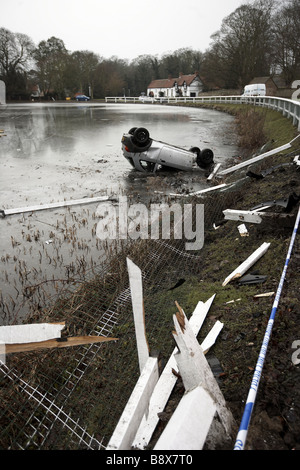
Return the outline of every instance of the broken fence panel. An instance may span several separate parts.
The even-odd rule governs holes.
[[[256,162],[261,160],[267,157],[278,153],[284,150],[288,149],[292,147],[294,141],[299,138],[300,134],[297,136],[288,143],[269,151],[249,159],[245,161],[219,172],[219,175],[225,175],[232,172]]]
[[[236,210],[227,209],[223,211],[224,216],[226,220],[242,221],[250,223],[255,223],[259,224],[262,220],[261,216],[264,216],[264,213],[259,212],[254,210],[250,211]]]
[[[265,153],[249,159],[245,161],[219,172],[219,175],[225,175],[247,166],[248,166],[261,160],[267,157],[275,154],[287,149],[291,147],[291,143],[289,143],[282,146],[272,150]]]
[[[64,201],[55,203],[51,203],[31,206],[27,207],[11,209],[5,209],[0,211],[3,216],[11,215],[28,212],[32,212],[50,209],[55,208],[71,206],[76,205],[86,204],[99,202],[106,201],[110,199],[108,196],[98,196],[100,197],[85,198],[74,200]]]
[[[203,352],[202,348],[199,344],[184,313],[181,311],[173,316],[175,331],[173,335],[176,342],[178,350],[175,355],[181,377],[186,391],[173,415],[162,434],[154,449],[178,450],[187,449],[194,450],[198,450],[202,449],[213,420],[217,413],[220,420],[224,435],[230,435],[234,421],[231,413],[227,408],[226,403]],[[220,439],[221,435],[217,435],[216,440]]]
[[[175,373],[178,369],[174,354],[178,351],[175,347],[170,357],[159,378],[149,402],[149,408],[147,413],[143,417],[133,443],[133,447],[140,449],[144,449],[149,443],[156,427],[159,421],[159,413],[163,412],[177,380],[177,376],[173,372],[174,369]],[[215,294],[204,303],[199,301],[190,319],[189,320],[193,333],[197,336],[215,297]]]
[[[228,276],[227,276],[222,285],[223,286],[225,286],[230,282],[240,277],[264,255],[268,249],[271,243],[267,243],[265,242],[254,252],[239,266]]]
[[[251,384],[248,394],[244,411],[235,443],[234,450],[244,450],[253,409],[255,403],[264,363],[271,334],[283,286],[288,266],[291,256],[297,232],[299,227],[300,217],[300,208],[299,208],[289,246],[284,266],[278,286],[269,319],[266,329],[258,359],[256,365]]]

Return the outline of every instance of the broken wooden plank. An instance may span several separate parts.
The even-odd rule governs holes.
[[[218,319],[204,340],[201,344],[201,347],[204,353],[206,355],[210,348],[214,345],[216,340],[224,325]]]
[[[129,399],[110,440],[107,447],[107,450],[130,450],[136,433],[142,419],[148,408],[150,398],[159,376],[158,360],[154,357],[149,357]]]
[[[227,276],[222,285],[222,286],[226,286],[229,282],[242,276],[251,266],[255,264],[257,260],[261,258],[266,252],[271,244],[265,242],[251,255],[239,266],[228,276]]]
[[[129,279],[131,294],[133,312],[135,327],[140,372],[141,373],[144,367],[148,360],[149,356],[149,347],[146,336],[145,317],[143,295],[142,276],[140,268],[133,263],[128,257],[127,259],[127,266],[129,275]]]
[[[255,157],[249,159],[245,161],[219,172],[219,175],[225,175],[240,169],[246,166],[248,166],[261,160],[267,157],[278,153],[291,147],[291,143],[288,143],[270,151],[264,153]]]
[[[216,164],[213,170],[209,176],[208,175],[207,181],[209,181],[213,179],[213,177],[215,177],[219,169],[220,169],[221,163],[217,163],[219,164]]]
[[[107,196],[98,196],[100,197],[85,198],[74,200],[64,201],[60,202],[37,205],[12,209],[5,209],[0,211],[3,216],[12,215],[21,213],[32,212],[50,209],[55,208],[71,206],[76,205],[87,204],[105,201],[111,199]]]
[[[184,328],[179,324],[177,316],[173,314],[173,319],[175,328],[175,332],[173,332],[173,336],[176,342],[178,350],[175,355],[175,357],[186,392],[188,392],[200,385],[210,394],[216,405],[218,415],[226,433],[230,435],[233,422],[233,418],[231,412],[227,407],[226,402],[210,367],[206,359],[203,351],[185,316],[184,319]],[[198,417],[201,421],[201,416]]]
[[[24,352],[35,351],[41,349],[66,348],[66,347],[97,343],[102,342],[115,341],[119,338],[111,338],[99,336],[91,336],[86,336],[71,337],[52,339],[45,341],[33,342],[29,343],[7,344],[5,346],[5,354]]]
[[[61,330],[65,328],[65,323],[63,322],[61,323],[51,323],[29,324],[14,325],[2,326],[0,328],[0,342],[7,344],[24,343],[38,342],[60,337],[61,335]]]
[[[205,443],[212,422],[216,413],[217,407],[209,393],[202,386],[197,387],[185,394],[179,403],[175,411],[171,417],[166,427],[159,438],[153,450],[201,450]]]
[[[212,187],[206,188],[195,192],[191,192],[187,194],[170,193],[169,196],[185,197],[196,196],[201,196],[202,194],[223,188],[227,186],[227,184],[223,183]]]
[[[263,294],[258,294],[254,295],[254,298],[257,298],[270,297],[276,294],[275,293],[274,291],[270,291],[272,292],[261,293]]]
[[[249,233],[245,224],[242,224],[237,227],[239,232],[242,237],[247,236],[249,236]]]
[[[265,206],[260,208],[260,211],[256,210],[247,211],[227,209],[223,211],[224,216],[226,220],[244,221],[244,222],[260,224],[263,219],[267,219],[269,223],[274,221],[274,222],[278,221],[279,223],[290,224],[294,224],[295,215],[294,214],[270,212],[261,212],[271,206]]]
[[[242,221],[252,223],[261,223],[262,219],[262,216],[264,216],[264,213],[253,210],[252,211],[227,209],[223,211],[224,216],[226,220]]]
[[[147,415],[144,415],[134,440],[133,443],[133,447],[140,449],[144,449],[149,443],[153,433],[159,421],[159,413],[163,412],[173,389],[177,381],[177,377],[173,371],[178,371],[176,360],[174,356],[178,349],[175,347],[170,357],[159,378],[149,402],[149,407]],[[190,325],[196,337],[197,336],[212,304],[215,297],[215,294],[205,302],[199,301],[189,321]]]

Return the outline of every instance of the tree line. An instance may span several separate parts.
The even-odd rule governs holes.
[[[209,48],[205,51],[188,48],[184,48],[161,55],[141,55],[131,61],[117,57],[105,58],[91,51],[84,50],[71,52],[67,50],[62,39],[54,37],[42,41],[36,46],[28,35],[12,32],[3,27],[0,28],[0,79],[6,83],[7,99],[29,99],[34,86],[38,85],[44,97],[49,98],[64,99],[79,92],[89,95],[93,98],[100,99],[106,96],[139,96],[153,79],[172,77],[178,77],[180,73],[189,74],[198,71],[206,90],[219,89],[242,89],[253,77],[280,75],[288,87],[294,79],[300,79],[300,0],[255,0],[251,3],[243,4],[223,20],[220,29],[212,35]]]

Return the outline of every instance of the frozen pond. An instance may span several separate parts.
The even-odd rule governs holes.
[[[141,175],[132,169],[121,153],[121,136],[132,127],[147,127],[152,138],[188,149],[192,146],[213,149],[216,163],[223,162],[237,153],[231,116],[213,110],[176,107],[160,105],[124,104],[92,104],[57,103],[43,104],[33,103],[24,105],[9,105],[0,107],[0,128],[4,131],[0,140],[1,173],[0,178],[1,210],[102,195],[139,194],[141,198],[151,196],[153,176]],[[103,250],[95,236],[95,216],[96,204],[49,210],[8,216],[0,220],[1,262],[0,323],[18,322],[27,310],[27,302],[30,296],[24,298],[24,286],[27,294],[35,290],[34,286],[43,286],[46,297],[54,280],[65,282],[70,277],[84,276],[85,272],[103,259]],[[207,186],[205,179],[185,174],[186,185],[191,189],[197,190]],[[174,192],[174,187],[169,187],[164,183],[164,192]]]

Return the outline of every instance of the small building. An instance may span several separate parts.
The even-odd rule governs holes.
[[[197,97],[203,91],[204,85],[197,72],[193,74],[186,75],[180,74],[179,78],[174,78],[170,77],[166,79],[158,79],[154,80],[148,85],[147,90],[147,95],[154,98],[169,97]]]
[[[265,84],[266,88],[266,95],[269,96],[276,96],[278,88],[272,77],[268,76],[266,77],[256,77],[251,80],[249,84],[249,85],[256,84]]]

